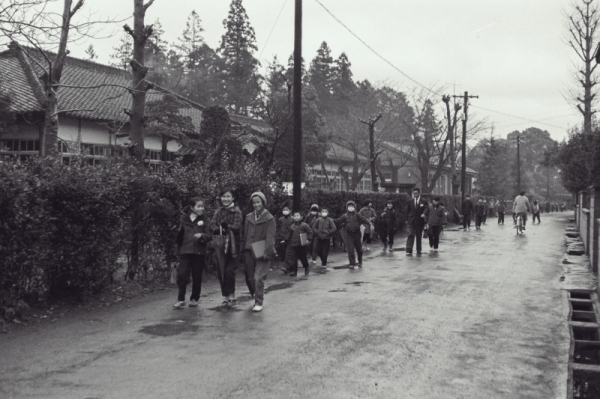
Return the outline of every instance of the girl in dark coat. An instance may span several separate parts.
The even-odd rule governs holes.
[[[380,216],[379,221],[379,227],[378,231],[384,246],[383,251],[387,251],[388,245],[391,252],[394,242],[394,236],[397,231],[398,216],[398,212],[393,208],[393,201],[389,200],[386,205],[385,209]]]
[[[234,191],[230,188],[224,188],[220,193],[221,207],[217,209],[210,223],[211,232],[215,235],[224,235],[229,237],[229,243],[225,257],[225,264],[223,274],[218,267],[218,277],[221,284],[221,289],[223,297],[222,305],[227,306],[232,306],[236,304],[235,293],[235,273],[240,260],[242,228],[243,218],[241,210],[235,205]]]
[[[179,289],[177,303],[172,306],[176,309],[185,307],[185,300],[186,288],[189,283],[191,273],[193,281],[189,307],[197,307],[200,296],[202,276],[206,263],[206,250],[207,244],[211,239],[208,217],[204,213],[204,204],[201,198],[195,197],[190,199],[189,208],[189,212],[184,215],[181,220],[180,226],[176,240],[179,257],[179,266],[177,272],[177,282]]]

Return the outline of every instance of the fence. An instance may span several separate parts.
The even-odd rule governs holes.
[[[587,256],[589,256],[593,274],[598,275],[600,256],[600,242],[599,238],[600,234],[600,187],[590,187],[589,190],[579,192],[577,198],[577,204],[575,207],[575,217],[577,229],[584,244]]]

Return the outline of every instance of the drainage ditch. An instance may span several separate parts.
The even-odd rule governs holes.
[[[569,379],[572,383],[569,387],[569,398],[577,399],[582,398],[588,399],[595,398],[600,398],[600,332],[598,300],[597,294],[592,291],[577,291],[568,291],[570,308],[569,317],[569,323],[572,337],[571,344],[569,368]]]

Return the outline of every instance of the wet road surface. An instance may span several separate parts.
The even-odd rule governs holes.
[[[447,231],[442,235],[439,253],[408,257],[401,251],[383,254],[379,245],[368,254],[363,268],[353,270],[328,268],[325,273],[293,278],[270,272],[264,312],[253,314],[243,279],[238,281],[239,306],[234,311],[219,308],[221,299],[216,284],[204,285],[200,308],[170,309],[177,295],[174,289],[128,302],[130,309],[123,304],[80,317],[0,337],[0,398],[411,398],[565,398],[569,341],[567,322],[568,306],[558,286],[561,271],[562,243],[567,214],[545,216],[541,225],[529,225],[526,234],[517,238],[511,225],[499,226],[492,220],[480,231]],[[345,254],[333,254],[333,267],[345,264]],[[398,237],[396,247],[404,246],[403,238]]]

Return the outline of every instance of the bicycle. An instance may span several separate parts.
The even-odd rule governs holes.
[[[518,213],[516,219],[516,224],[515,226],[517,235],[522,234],[523,234],[524,229],[523,218],[521,213]]]

